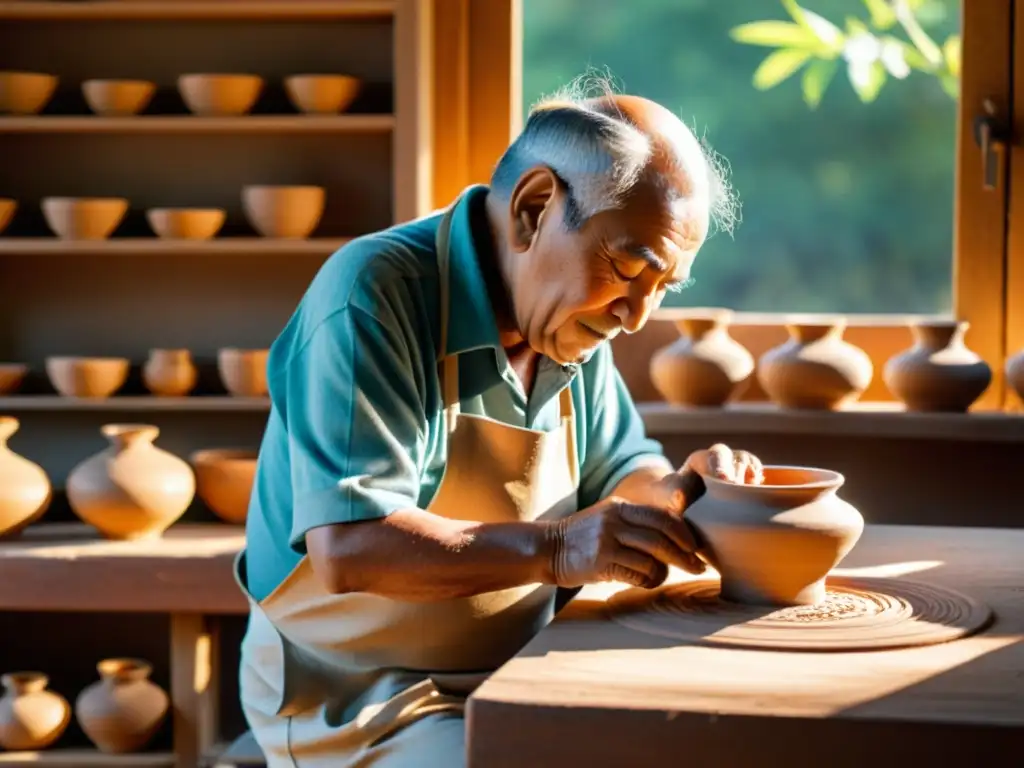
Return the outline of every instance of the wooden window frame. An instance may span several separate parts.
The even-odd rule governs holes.
[[[962,56],[961,93],[957,113],[955,183],[952,315],[971,324],[966,343],[992,366],[993,382],[973,410],[1000,410],[1016,406],[1008,395],[1003,371],[1007,354],[1024,347],[1024,194],[1016,197],[1011,211],[1008,190],[1012,176],[1007,155],[1018,161],[1011,168],[1022,177],[1017,189],[1024,189],[1024,157],[1016,147],[1002,156],[998,182],[993,190],[984,187],[981,151],[975,137],[974,123],[987,101],[993,103],[997,115],[1011,115],[1014,85],[1022,93],[1017,103],[1024,104],[1024,63],[1020,63],[1014,80],[1013,35],[1024,35],[1024,0],[1015,0],[1019,13],[1005,0],[966,0],[961,4]],[[431,0],[434,17],[433,203],[442,207],[469,183],[486,183],[495,161],[521,127],[522,71],[522,0]],[[885,361],[911,343],[909,324],[920,315],[842,315],[847,324],[846,338],[866,351],[875,365],[875,378],[861,402],[890,402],[894,399],[881,380]],[[614,343],[616,358],[636,401],[660,400],[646,372],[651,353],[677,335],[665,312],[639,334]],[[736,313],[732,334],[757,356],[786,338],[786,314]],[[745,397],[754,401],[765,397],[756,385]],[[1008,233],[1012,240],[1014,259],[1007,259]],[[1008,216],[1022,223],[1017,229],[1007,227]]]

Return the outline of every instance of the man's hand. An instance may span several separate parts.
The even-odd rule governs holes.
[[[697,451],[690,455],[681,471],[691,469],[702,477],[708,477],[734,483],[760,485],[764,480],[762,463],[757,457],[747,451],[739,450],[734,451],[724,444],[715,444],[708,449]]]

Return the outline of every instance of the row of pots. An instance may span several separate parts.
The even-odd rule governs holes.
[[[187,108],[196,115],[211,116],[232,116],[245,114],[251,111],[265,87],[265,78],[250,74],[184,74],[177,79],[177,88]],[[358,78],[337,74],[304,74],[285,77],[283,83],[286,94],[296,109],[309,114],[337,114],[348,108],[361,90],[361,82]],[[82,94],[90,109],[98,115],[111,116],[132,116],[146,109],[157,90],[157,83],[135,79],[89,79],[81,84]],[[55,93],[59,80],[56,75],[36,72],[0,71],[0,114],[33,115],[43,110]]]
[[[65,397],[105,398],[113,395],[126,383],[132,363],[125,357],[95,357],[53,356],[45,359],[44,364],[48,379],[57,392]],[[197,384],[198,370],[188,349],[152,349],[141,370],[143,384],[155,396],[180,397],[189,394]],[[242,397],[262,397],[268,393],[267,364],[269,349],[221,348],[217,354],[217,370],[221,382],[230,395]],[[21,363],[0,363],[0,396],[16,392],[29,371],[29,365]]]
[[[749,351],[729,335],[730,310],[695,310],[676,322],[682,337],[653,355],[650,366],[651,381],[669,403],[693,406],[720,406],[741,396],[754,377],[774,404],[787,408],[837,410],[857,400],[872,381],[875,369],[867,353],[843,339],[845,322],[841,320],[789,324],[787,341],[763,354],[756,362]],[[969,325],[964,321],[924,321],[911,324],[915,344],[887,361],[882,372],[885,385],[910,411],[966,412],[991,384],[992,372],[987,363],[965,346],[964,337]],[[1011,385],[1024,399],[1024,351],[1007,362],[1006,371]]]
[[[110,754],[135,753],[145,748],[164,722],[169,709],[169,697],[164,690],[149,679],[152,669],[149,663],[140,659],[110,658],[96,664],[100,679],[82,690],[76,698],[73,709],[63,695],[48,689],[49,679],[45,674],[33,671],[10,672],[0,676],[4,691],[0,699],[0,748],[12,751],[32,751],[45,749],[56,743],[65,732],[73,716],[89,740],[102,752]]]
[[[212,448],[192,452],[188,462],[154,445],[160,428],[146,424],[106,424],[99,431],[110,441],[107,448],[77,464],[66,478],[65,491],[72,511],[108,539],[133,540],[158,537],[185,513],[197,494],[207,507],[224,522],[241,525],[246,519],[257,463],[256,451],[231,448]],[[52,500],[52,482],[43,468],[12,450],[7,443],[21,426],[17,418],[0,415],[0,533],[0,537],[15,536],[44,515]]]
[[[263,237],[294,239],[306,238],[315,230],[323,215],[326,193],[324,187],[305,185],[248,185],[243,187],[241,195],[244,215],[251,226]],[[40,208],[47,225],[56,236],[65,240],[105,240],[111,236],[127,215],[130,201],[122,197],[46,197],[41,200]],[[226,210],[222,208],[187,208],[159,207],[145,210],[147,221],[156,235],[164,239],[207,240],[214,237],[221,229],[226,219]],[[18,202],[11,198],[0,198],[0,233],[11,222],[18,208]]]

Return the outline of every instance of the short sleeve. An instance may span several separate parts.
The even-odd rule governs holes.
[[[665,456],[660,443],[646,436],[643,422],[613,360],[610,346],[605,343],[585,366],[584,379],[586,411],[585,418],[586,443],[581,470],[579,501],[581,509],[607,497],[626,476],[643,467],[653,465],[670,471],[672,466]]]
[[[427,427],[417,373],[422,366],[417,347],[404,337],[401,324],[384,312],[375,317],[351,304],[322,321],[280,372],[284,379],[284,410],[289,438],[293,515],[290,544],[301,547],[306,531],[323,525],[379,519],[398,509],[417,506]]]

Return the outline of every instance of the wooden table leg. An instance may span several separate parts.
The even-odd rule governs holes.
[[[170,693],[173,711],[173,745],[176,768],[193,768],[199,764],[202,756],[213,747],[218,735],[219,722],[218,701],[219,694],[218,624],[215,618],[198,614],[171,614],[170,672],[171,676]]]

